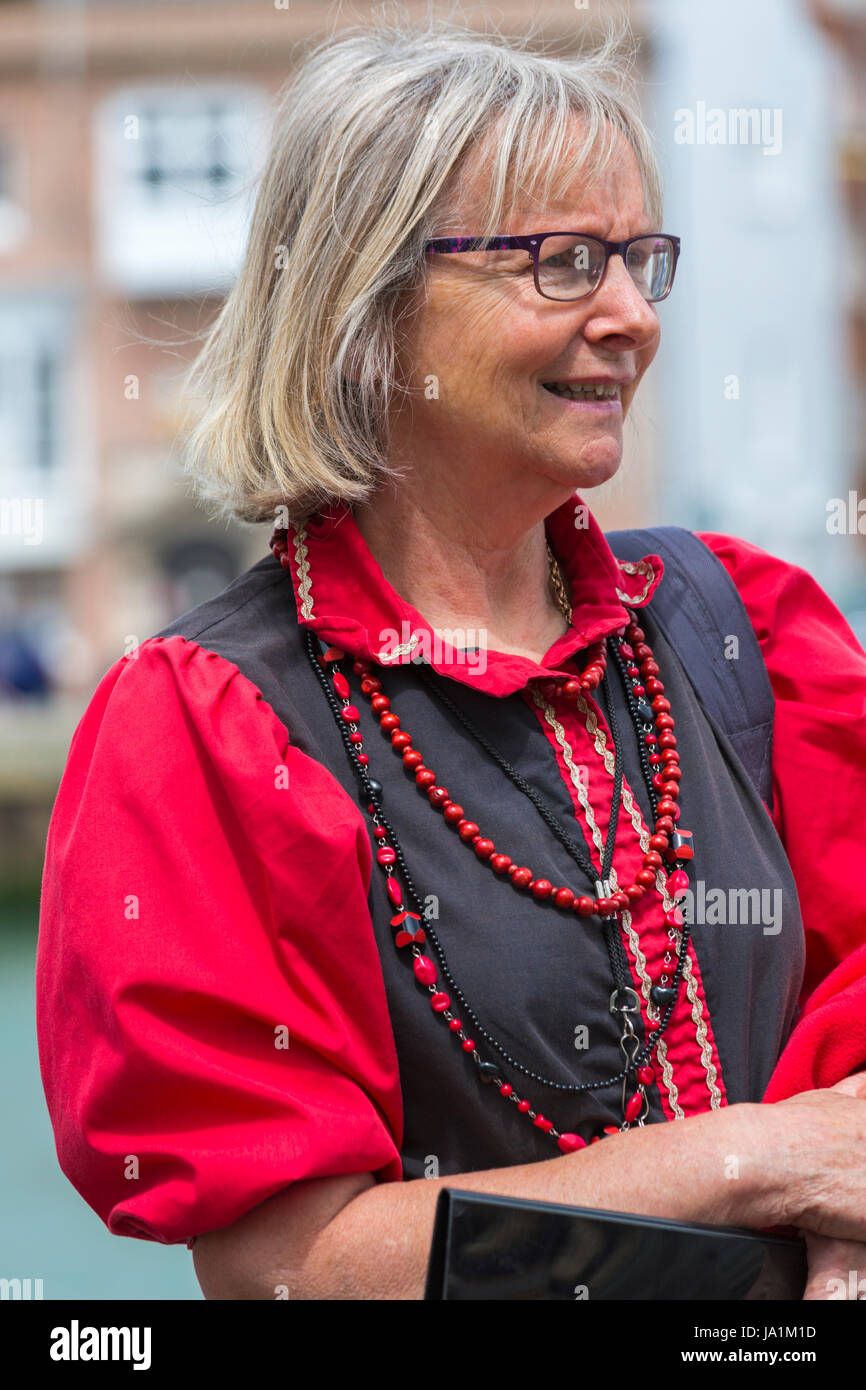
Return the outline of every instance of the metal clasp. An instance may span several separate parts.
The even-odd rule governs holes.
[[[622,989],[615,989],[610,996],[609,1009],[610,1013],[621,1013],[626,1014],[640,1011],[640,1003],[639,998],[635,990],[629,986]],[[621,995],[630,996],[634,1002],[630,1004],[615,1005],[614,1001]],[[623,1020],[629,1023],[629,1028],[631,1025],[629,1020]]]

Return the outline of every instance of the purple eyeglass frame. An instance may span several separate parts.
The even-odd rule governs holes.
[[[673,286],[680,250],[680,239],[673,235],[661,233],[647,233],[619,242],[606,240],[594,235],[572,230],[520,236],[499,236],[490,238],[468,237],[439,238],[425,242],[424,253],[449,253],[482,250],[525,249],[532,258],[535,287],[539,295],[555,302],[573,302],[590,296],[602,285],[611,255],[620,255],[627,266],[626,256],[628,249],[633,243],[654,238],[663,238],[671,243],[673,251],[673,266],[669,284],[664,294],[647,302],[657,303],[667,298]],[[605,263],[597,285],[585,294],[572,297],[566,300],[547,295],[540,289],[538,278],[538,260],[541,245],[546,238],[558,236],[569,236],[580,237],[602,246],[605,252]]]

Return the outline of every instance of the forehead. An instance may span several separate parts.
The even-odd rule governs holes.
[[[554,167],[540,168],[532,182],[515,189],[513,178],[506,180],[502,234],[518,235],[547,228],[589,231],[613,237],[651,231],[640,167],[632,145],[620,131],[606,131],[612,145],[605,168],[598,169],[598,147],[588,155],[581,169],[578,162],[585,151],[582,123],[574,117],[570,140]],[[489,137],[465,168],[454,207],[461,230],[480,228],[484,210],[490,204],[491,168],[495,155],[495,138]],[[545,174],[550,178],[548,194],[544,190]]]

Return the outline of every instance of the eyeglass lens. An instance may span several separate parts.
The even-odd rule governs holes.
[[[538,267],[538,286],[546,296],[558,299],[579,298],[592,292],[600,282],[605,268],[605,248],[596,239],[571,236],[545,237],[540,248]],[[675,262],[673,245],[667,237],[647,236],[632,243],[627,250],[626,263],[636,286],[645,299],[652,301],[664,297],[670,289]]]

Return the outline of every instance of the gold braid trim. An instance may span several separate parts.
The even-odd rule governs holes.
[[[721,1107],[721,1094],[716,1083],[718,1074],[712,1060],[712,1048],[709,1042],[702,1002],[698,995],[689,955],[685,959],[683,973],[706,1080],[711,1099],[711,1110]],[[612,778],[615,766],[614,755],[608,747],[606,733],[599,726],[597,717],[581,692],[576,699],[577,708],[583,716],[595,750]],[[645,958],[640,950],[639,939],[632,926],[632,914],[626,910],[623,914],[623,923],[636,964],[650,1018],[659,1016],[649,997],[650,980],[645,971]],[[640,810],[623,778],[621,801],[637,834],[644,854],[649,850],[649,832],[644,824]],[[532,695],[535,703],[544,710],[545,717],[557,732],[557,739],[563,748],[563,755],[570,770],[573,765],[572,751],[564,730],[553,709],[532,687]],[[678,1089],[674,1083],[665,1043],[661,1038],[656,1049],[662,1068],[663,1077],[676,1118],[684,1118],[684,1113],[678,1105]],[[579,784],[578,794],[595,845],[603,854],[603,841],[584,789]],[[676,905],[667,891],[667,876],[659,868],[655,886],[661,897],[664,910],[669,911]],[[615,883],[615,869],[611,868],[611,884]]]
[[[294,531],[294,543],[296,566],[300,581],[299,590],[301,601],[301,613],[304,618],[311,618],[313,614],[313,601],[309,574],[308,549],[306,544],[307,534],[305,527],[301,527]]]
[[[635,562],[628,562],[617,559],[618,566],[625,574],[640,574],[646,577],[647,581],[641,593],[637,594],[628,594],[617,588],[617,596],[626,603],[639,604],[645,600],[655,578],[655,571],[653,567],[648,561],[642,560]]]

